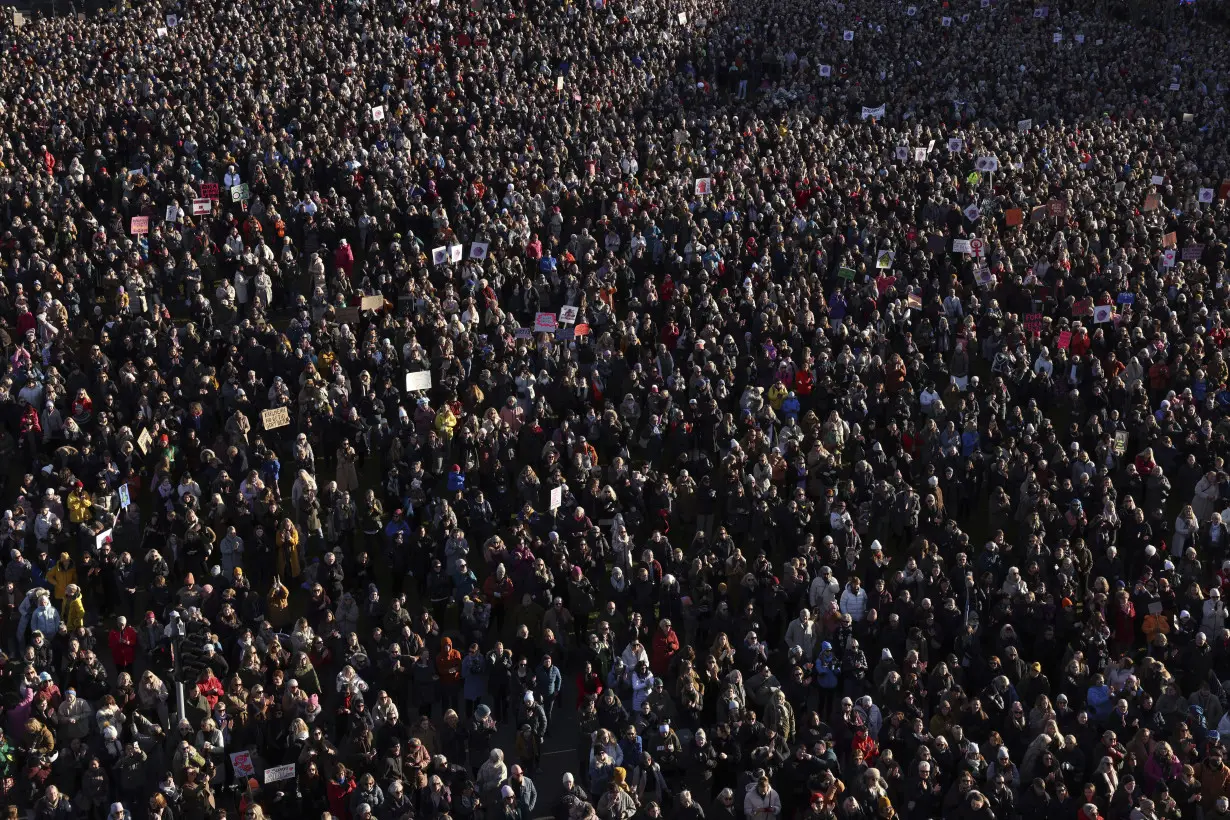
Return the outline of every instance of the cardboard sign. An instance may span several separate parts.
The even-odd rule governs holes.
[[[1025,314],[1024,321],[1025,329],[1034,337],[1040,337],[1042,329],[1043,317],[1040,313]]]
[[[212,206],[213,200],[205,198],[194,199],[192,203],[192,215],[208,215],[212,210]]]
[[[888,250],[882,250],[877,252],[877,257],[876,268],[883,270],[892,268],[895,257],[895,252]]]
[[[1199,261],[1203,255],[1204,249],[1204,244],[1189,245],[1183,248],[1181,257],[1183,261]]]
[[[232,201],[237,202],[247,202],[250,198],[250,191],[248,183],[243,183],[231,187],[230,192]]]
[[[432,383],[432,376],[430,371],[420,371],[406,374],[406,390],[410,392],[430,390]]]
[[[1156,193],[1149,193],[1146,197],[1142,207],[1142,211],[1149,212],[1155,210],[1160,206],[1160,196]]]
[[[699,178],[695,180],[694,187],[694,195],[703,196],[711,194],[711,178]]]
[[[130,233],[136,235],[143,235],[149,233],[149,216],[140,216],[131,218]]]
[[[383,309],[385,305],[385,301],[383,295],[366,295],[361,298],[360,310],[378,310]]]
[[[906,302],[908,308],[912,310],[921,310],[922,305],[920,293],[912,292],[908,294]]]
[[[1151,175],[1151,184],[1157,186],[1163,185],[1165,182],[1165,177],[1161,175]]]
[[[357,324],[360,320],[360,307],[334,307],[334,323],[339,325],[343,324],[352,325]]]
[[[285,407],[276,408],[265,410],[261,412],[263,426],[265,430],[271,430],[290,425],[289,409]]]
[[[576,322],[579,312],[579,307],[567,305],[560,309],[559,320],[560,324],[570,325]]]
[[[136,442],[137,446],[143,454],[148,454],[150,447],[153,443],[153,437],[149,430],[145,428],[138,436]]]
[[[255,777],[256,771],[250,752],[246,750],[232,753],[230,755],[232,767],[237,777],[246,778]]]
[[[122,509],[126,509],[131,503],[130,491],[128,486],[126,483],[119,486],[118,491],[119,502]]]
[[[1114,313],[1114,305],[1102,305],[1094,308],[1093,315],[1093,320],[1095,324],[1100,324],[1109,322],[1113,319]]]
[[[476,260],[483,260],[488,256],[489,243],[485,242],[473,242],[471,245],[470,254],[470,258]]]
[[[219,192],[219,185],[216,183],[202,183],[200,186],[200,194],[201,198],[216,200],[220,199]]]
[[[264,782],[267,784],[289,779],[295,777],[296,764],[291,763],[265,769],[265,778]]]
[[[1064,330],[1059,335],[1056,344],[1057,349],[1067,349],[1070,345],[1072,335],[1072,331]]]
[[[562,486],[553,487],[550,493],[549,508],[553,511],[558,509],[562,506],[563,492]]]
[[[1022,210],[1018,208],[1013,208],[1005,211],[1005,221],[1008,226],[1018,226],[1022,224],[1024,216]]]

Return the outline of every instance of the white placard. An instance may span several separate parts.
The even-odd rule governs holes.
[[[904,161],[908,160],[910,152],[908,146],[897,146],[895,150],[895,156],[897,160]]]
[[[95,535],[95,542],[96,550],[101,550],[102,546],[112,540],[113,530],[111,527]]]
[[[179,21],[177,15],[172,14],[168,14],[165,18],[165,23],[168,28],[173,28],[177,27]]]
[[[1085,40],[1085,36],[1079,33],[1074,35],[1074,40],[1079,44],[1084,44]]]
[[[290,779],[295,776],[296,766],[295,762],[274,767],[266,768],[263,781],[267,784]]]
[[[554,334],[558,323],[556,313],[540,312],[535,315],[534,328],[534,333],[549,333]]]
[[[1057,44],[1062,43],[1063,38],[1063,34],[1060,32],[1053,32],[1053,43]]]
[[[913,17],[917,15],[918,10],[916,6],[909,6],[906,11],[907,16]]]
[[[406,374],[406,389],[409,392],[422,391],[430,390],[432,383],[432,376],[430,371],[420,371]]]
[[[1095,324],[1107,323],[1112,320],[1114,313],[1114,305],[1104,305],[1095,307],[1093,313],[1093,320]]]
[[[976,222],[979,218],[981,213],[979,207],[975,204],[971,204],[964,209],[964,214],[969,221]]]
[[[1164,176],[1160,175],[1151,175],[1151,184],[1157,186],[1163,185],[1165,182]]]
[[[1170,268],[1174,267],[1176,263],[1176,251],[1173,249],[1168,249],[1163,252],[1162,260],[1165,267]]]
[[[981,172],[990,173],[998,171],[998,161],[996,157],[988,156],[976,158],[975,169]]]
[[[177,205],[168,205],[165,212],[164,221],[169,222],[180,222],[180,211]]]
[[[453,244],[448,246],[448,260],[453,263],[460,262],[463,257],[463,246],[460,244]]]
[[[970,254],[971,250],[970,241],[966,239],[954,239],[953,242],[952,252],[955,253]]]
[[[158,37],[164,37],[168,36],[168,29],[165,27],[159,27],[155,30]]]
[[[847,42],[852,42],[854,39],[854,31],[850,30],[845,30],[843,34],[843,40]]]
[[[712,179],[707,177],[695,179],[694,190],[695,195],[702,196],[709,195],[711,192]]]
[[[917,147],[913,149],[914,162],[925,162],[927,157],[927,149],[923,147]]]
[[[564,76],[558,76],[555,83],[557,92],[562,91],[564,86]]]
[[[822,64],[819,68],[819,76],[827,78],[831,77],[832,71],[831,65],[826,64]]]
[[[488,254],[489,243],[485,242],[474,242],[471,244],[470,255],[470,259],[484,260]]]
[[[1198,201],[1202,203],[1212,203],[1214,199],[1214,189],[1210,188],[1200,188],[1198,194]]]
[[[1172,82],[1169,86],[1169,90],[1173,92],[1180,90],[1180,84],[1177,82]]]
[[[562,486],[558,486],[551,489],[550,495],[549,508],[553,511],[558,509],[562,506],[563,492]]]
[[[118,491],[119,502],[122,509],[126,509],[131,504],[130,491],[128,486],[126,483],[119,486]]]
[[[200,215],[209,214],[212,209],[212,200],[208,199],[194,199],[192,205],[192,211],[193,215]]]
[[[379,122],[385,120],[385,113],[384,106],[376,106],[371,108],[371,116],[373,121]]]
[[[685,12],[679,12],[677,16],[678,23],[681,25],[686,25],[687,21],[687,16]]]
[[[432,249],[432,257],[434,265],[438,266],[446,264],[448,260],[448,248],[443,246]]]
[[[941,18],[941,23],[943,27],[951,27],[953,21],[951,17],[945,16]]]
[[[559,313],[559,323],[566,325],[570,325],[576,322],[580,309],[576,306],[567,305],[562,307]]]
[[[952,153],[960,152],[963,148],[963,140],[959,138],[950,138],[947,142],[948,150]]]
[[[861,112],[861,119],[866,119],[870,117],[878,119],[884,118],[886,110],[886,106],[883,104],[875,108],[867,107],[862,107]]]
[[[1028,132],[1032,127],[1032,119],[1024,119],[1017,122],[1018,131],[1023,132]]]

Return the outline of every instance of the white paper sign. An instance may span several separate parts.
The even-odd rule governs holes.
[[[819,66],[819,76],[824,77],[831,77],[832,69],[830,65],[824,64]]]
[[[1151,184],[1157,186],[1163,185],[1165,182],[1164,176],[1160,175],[1151,175]]]
[[[406,374],[406,390],[409,392],[430,390],[432,383],[432,376],[430,371],[419,371]]]
[[[996,157],[986,156],[977,158],[975,165],[976,170],[983,172],[993,172],[998,171],[998,161]]]
[[[1176,262],[1176,251],[1173,249],[1168,249],[1163,252],[1163,263],[1166,268],[1171,268],[1175,266]]]
[[[1210,188],[1200,188],[1198,195],[1198,201],[1202,203],[1212,203],[1214,198],[1214,189]]]
[[[449,246],[448,247],[448,255],[449,261],[453,263],[460,262],[463,257],[463,246],[460,244],[454,244]]]
[[[914,158],[915,162],[925,162],[927,157],[927,149],[922,147],[918,147],[914,149]]]
[[[861,112],[861,119],[866,119],[869,117],[880,119],[884,118],[886,109],[886,105],[881,105],[875,108],[862,107]]]
[[[126,483],[120,485],[118,489],[118,495],[121,508],[126,509],[131,503],[130,493],[128,485]]]
[[[1025,119],[1018,121],[1017,126],[1020,132],[1028,132],[1032,127],[1032,119]]]
[[[192,211],[193,215],[200,215],[209,214],[212,209],[212,200],[208,199],[194,199],[192,205]]]
[[[1074,37],[1075,41],[1079,44],[1084,44],[1085,40],[1085,35],[1077,33]]]
[[[564,80],[563,76],[558,76],[555,83],[557,92],[563,90],[564,84]]]
[[[168,29],[165,27],[159,27],[155,30],[158,37],[164,37],[168,36]]]
[[[164,221],[169,222],[176,222],[180,221],[180,211],[177,205],[168,205],[165,212]]]
[[[448,260],[448,250],[446,246],[442,246],[432,249],[432,257],[434,265],[438,266],[446,264]]]
[[[711,194],[711,178],[699,178],[695,180],[694,187],[695,195],[704,196]]]
[[[948,150],[952,153],[960,152],[963,148],[963,141],[959,138],[950,138],[947,143]]]
[[[104,544],[112,542],[113,529],[109,528],[96,535],[95,542],[96,550],[100,550]]]
[[[563,490],[562,486],[553,487],[550,493],[549,509],[553,511],[558,509],[562,506]]]
[[[489,243],[485,242],[474,242],[471,244],[470,255],[470,259],[483,260],[486,258],[488,253]]]
[[[385,120],[385,111],[383,106],[376,106],[371,108],[371,114],[373,121],[379,122]]]
[[[296,764],[291,763],[274,767],[266,768],[264,778],[266,784],[277,782],[295,777]]]
[[[908,16],[912,17],[917,15],[918,10],[916,6],[909,6],[906,12]]]
[[[843,40],[847,42],[852,42],[854,39],[854,31],[850,30],[846,30],[843,34]]]
[[[556,313],[541,312],[536,314],[534,328],[535,333],[554,333],[558,324]]]
[[[172,14],[168,14],[165,18],[165,23],[168,28],[173,28],[177,27],[179,21],[177,15]]]
[[[970,254],[971,250],[970,241],[966,239],[954,239],[952,250],[955,253]]]
[[[951,27],[953,21],[951,17],[945,16],[941,18],[941,23],[943,27]]]
[[[1093,320],[1095,324],[1099,324],[1109,322],[1112,320],[1114,313],[1114,305],[1104,305],[1095,307],[1093,313]]]
[[[972,222],[977,221],[980,216],[980,208],[975,204],[971,204],[965,208],[964,213],[967,219]]]
[[[1169,86],[1169,90],[1173,92],[1180,90],[1180,84],[1177,82],[1172,82]]]
[[[559,315],[559,323],[566,325],[570,325],[576,322],[579,312],[579,307],[567,305],[561,308]]]
[[[897,146],[895,153],[896,159],[903,161],[909,160],[909,146]]]
[[[1063,34],[1060,32],[1054,32],[1053,35],[1053,42],[1057,44],[1061,43],[1063,39]]]
[[[679,12],[677,16],[678,22],[681,25],[686,25],[687,21],[687,16],[685,12]]]

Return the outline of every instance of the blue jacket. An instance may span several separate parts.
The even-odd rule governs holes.
[[[553,663],[549,669],[540,663],[535,672],[535,692],[546,702],[548,698],[553,698],[562,689],[562,676],[558,667]]]

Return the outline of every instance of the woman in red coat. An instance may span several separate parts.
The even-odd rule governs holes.
[[[327,785],[327,795],[330,811],[335,817],[341,820],[347,820],[351,817],[349,796],[356,788],[355,779],[342,763],[336,764],[334,777],[330,779]]]
[[[135,659],[135,653],[138,642],[138,637],[134,628],[128,625],[126,617],[120,616],[116,620],[116,626],[109,632],[108,641],[114,662],[118,671],[126,671],[131,669]]]

